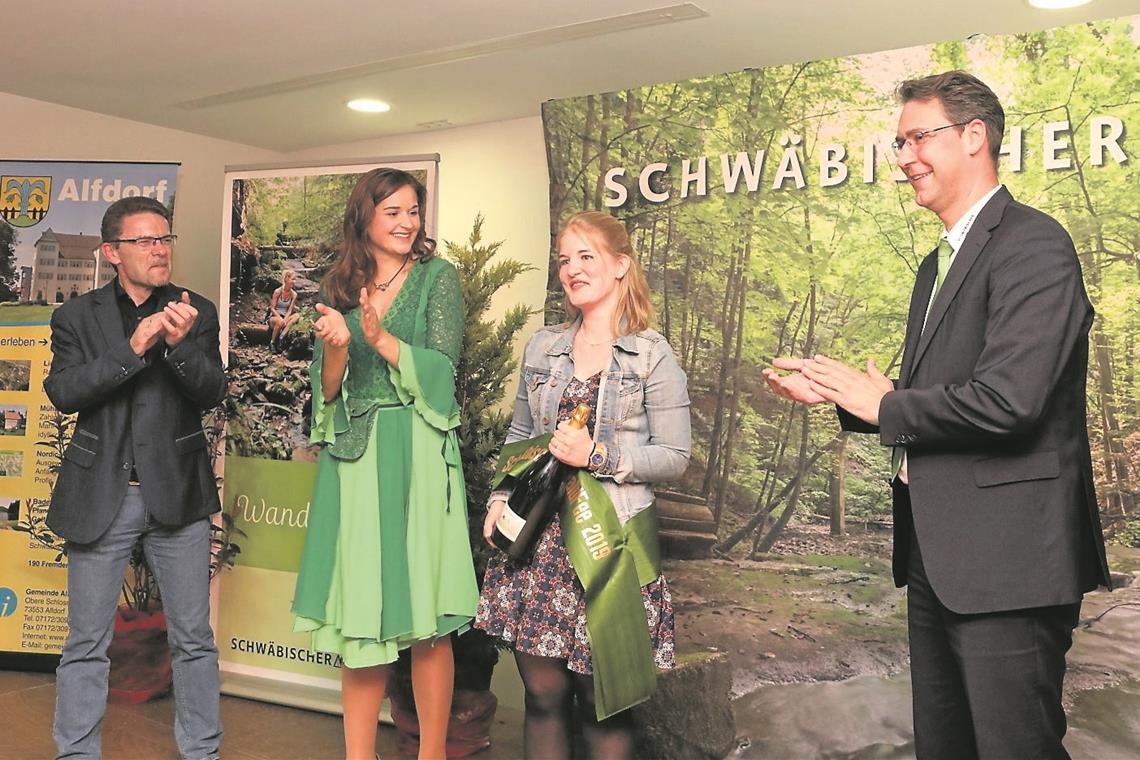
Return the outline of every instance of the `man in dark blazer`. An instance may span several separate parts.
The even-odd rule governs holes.
[[[1073,243],[1055,219],[1015,201],[996,178],[1005,114],[993,91],[970,74],[954,71],[901,84],[899,93],[903,106],[894,147],[919,205],[937,214],[945,227],[939,247],[920,264],[912,294],[899,380],[891,382],[869,361],[865,373],[823,356],[805,360],[781,359],[763,374],[777,394],[805,403],[835,402],[844,429],[878,433],[882,444],[893,448],[894,575],[897,585],[907,585],[916,750],[919,758],[1067,758],[1062,742],[1067,725],[1061,703],[1066,650],[1070,647],[1083,593],[1109,581],[1086,427],[1088,334],[1093,317]]]
[[[74,433],[64,455],[48,513],[48,525],[68,543],[69,632],[57,672],[57,695],[54,734],[60,758],[98,758],[108,684],[109,661],[107,656],[121,584],[133,546],[140,537],[161,592],[172,654],[176,701],[175,736],[181,756],[187,760],[217,757],[220,742],[218,656],[209,620],[210,515],[221,507],[200,415],[223,399],[227,387],[219,350],[219,327],[216,309],[207,299],[169,284],[173,245],[169,210],[153,198],[128,197],[109,206],[103,218],[101,253],[116,267],[117,276],[110,284],[64,303],[51,319],[53,361],[44,385],[51,402],[64,413],[78,413]]]

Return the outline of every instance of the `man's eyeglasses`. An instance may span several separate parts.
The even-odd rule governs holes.
[[[966,121],[942,126],[935,128],[924,130],[917,130],[903,137],[896,137],[890,144],[896,155],[899,154],[908,143],[912,148],[916,150],[922,146],[924,142],[936,133],[949,128],[965,126],[974,120],[972,119]]]
[[[150,250],[160,244],[170,247],[176,243],[177,239],[176,233],[158,237],[148,236],[125,239],[118,239],[105,241],[105,242],[115,244],[129,243],[135,245],[143,250]]]

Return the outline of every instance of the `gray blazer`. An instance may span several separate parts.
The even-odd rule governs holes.
[[[1074,603],[1098,584],[1110,585],[1094,485],[1086,423],[1086,376],[1092,311],[1071,237],[1055,219],[1015,201],[1004,187],[984,206],[964,241],[922,327],[936,272],[936,255],[932,252],[919,267],[911,300],[902,362],[896,388],[881,401],[879,433],[883,446],[905,445],[908,457],[909,493],[895,484],[895,583],[905,585],[912,520],[930,583],[941,601],[956,613],[978,613]],[[844,428],[869,432],[871,428],[840,409]]]
[[[111,524],[126,492],[132,461],[139,475],[146,509],[161,525],[182,526],[221,509],[201,421],[202,411],[216,406],[225,396],[227,385],[219,350],[219,325],[215,305],[198,294],[190,293],[191,305],[198,310],[198,318],[186,338],[159,360],[158,371],[146,373],[136,380],[129,418],[134,450],[129,452],[125,432],[131,398],[126,384],[146,366],[130,347],[115,298],[114,282],[66,302],[55,311],[51,320],[52,365],[43,385],[51,402],[64,413],[79,413],[53,493],[47,519],[50,529],[69,541],[86,544],[99,538]],[[179,299],[183,289],[171,284],[157,290],[160,304]]]

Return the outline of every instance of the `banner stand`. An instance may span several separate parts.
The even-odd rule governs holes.
[[[46,518],[56,477],[74,426],[74,416],[61,413],[51,403],[42,387],[52,364],[50,320],[55,307],[108,285],[115,277],[115,269],[102,253],[99,231],[103,215],[111,204],[125,197],[146,196],[173,210],[179,164],[175,162],[142,162],[15,160],[0,159],[0,399],[0,668],[49,672],[55,669],[68,634],[68,583],[63,541],[48,528]]]
[[[239,673],[227,668],[221,675],[221,690],[224,695],[275,703],[337,715],[343,714],[339,684],[334,688],[323,688],[309,684],[300,684],[282,680],[278,677],[259,676]]]
[[[5,670],[31,672],[54,673],[60,661],[60,655],[44,654],[31,654],[0,652],[0,670]]]
[[[293,632],[292,597],[307,527],[317,451],[309,442],[309,363],[312,357],[311,326],[321,278],[339,248],[345,201],[362,173],[381,166],[408,170],[426,186],[429,208],[421,211],[428,236],[436,237],[438,154],[338,161],[226,167],[222,228],[220,322],[230,379],[222,502],[234,528],[234,541],[241,549],[213,587],[212,608],[224,694],[341,715],[339,656],[310,650],[310,634]],[[271,336],[266,316],[287,278],[294,293],[287,315],[296,320],[277,337]]]

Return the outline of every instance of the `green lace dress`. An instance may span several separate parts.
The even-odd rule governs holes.
[[[313,650],[340,654],[346,667],[364,667],[392,662],[400,650],[420,641],[467,629],[477,609],[478,596],[468,536],[465,494],[457,436],[459,410],[455,398],[454,369],[462,344],[463,310],[457,273],[451,263],[435,257],[412,268],[384,318],[384,327],[401,341],[398,367],[390,365],[363,341],[359,307],[345,314],[351,336],[347,368],[340,395],[327,405],[319,389],[323,346],[318,342],[311,370],[314,410],[312,441],[322,444],[310,510],[309,525],[293,602],[296,631],[311,631]]]

